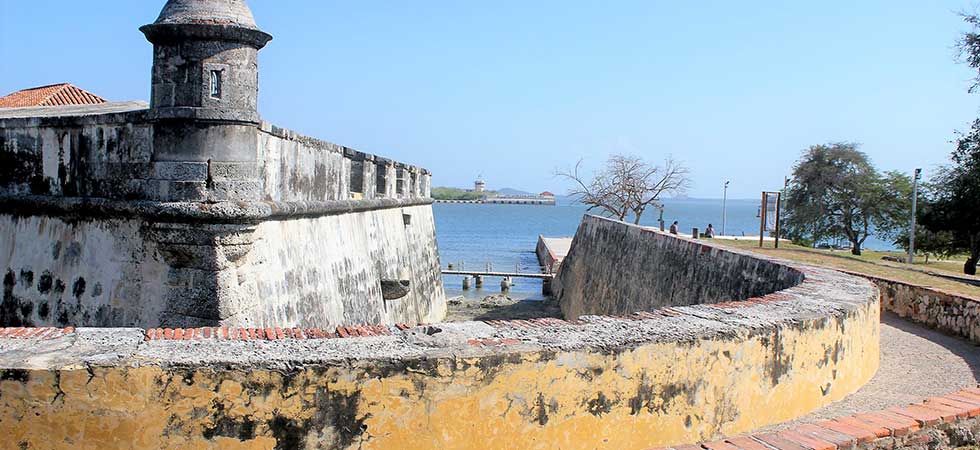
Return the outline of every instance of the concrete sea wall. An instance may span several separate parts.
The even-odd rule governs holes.
[[[640,309],[637,313],[580,316],[577,320],[542,319],[367,327],[244,329],[0,329],[0,432],[11,442],[26,448],[125,447],[322,448],[636,449],[716,438],[793,418],[840,399],[862,386],[877,371],[879,352],[879,293],[869,281],[834,271],[761,258],[804,276],[798,285],[740,301]],[[654,239],[658,236],[641,232],[636,239]]]
[[[681,239],[656,231],[594,216],[586,216],[577,231],[569,253],[562,263],[555,283],[557,295],[564,315],[573,318],[586,314],[627,314],[651,308],[712,303],[745,299],[769,294],[801,283],[805,277],[801,272],[791,267],[747,254],[702,244],[696,241]]]
[[[536,245],[535,252],[540,266],[546,271],[554,271],[558,268],[558,264],[562,259],[564,255],[560,256],[555,254],[549,247],[547,244],[547,239],[543,235],[539,235]]]

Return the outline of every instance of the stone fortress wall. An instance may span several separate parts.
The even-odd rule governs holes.
[[[170,202],[223,202],[227,201],[310,202],[383,198],[396,199],[429,198],[431,174],[425,169],[397,162],[310,137],[263,122],[242,129],[244,146],[234,143],[238,161],[223,161],[213,157],[198,162],[190,154],[180,160],[172,154],[163,159],[160,153],[171,153],[174,146],[193,144],[186,142],[174,143],[155,135],[154,123],[148,120],[149,110],[144,102],[128,102],[103,105],[0,109],[0,185],[6,198],[12,195]],[[207,140],[195,146],[209,146],[213,141]]]
[[[257,113],[257,53],[272,37],[259,30],[242,0],[169,0],[157,21],[140,29],[155,46],[151,103],[0,112],[0,269],[3,273],[0,336],[0,434],[19,448],[138,447],[209,448],[642,448],[737,433],[799,416],[846,396],[864,384],[878,369],[879,292],[868,280],[828,270],[750,255],[595,217],[586,217],[557,281],[566,318],[423,324],[437,322],[445,313],[427,172],[269,126]]]
[[[8,284],[0,311],[0,324],[103,326],[262,325],[270,323],[302,326],[439,320],[445,312],[429,195],[429,172],[301,135],[263,123],[255,129],[254,163],[154,161],[153,125],[145,121],[146,109],[122,113],[0,119],[0,205],[0,262]],[[409,280],[410,293],[401,299],[383,300],[380,280]],[[212,301],[221,295],[227,302],[219,306]],[[59,108],[47,108],[43,114],[57,114]],[[35,111],[12,111],[5,114],[31,114]]]
[[[584,315],[575,320],[543,319],[338,328],[52,329],[10,328],[0,330],[0,418],[0,432],[19,444],[65,449],[83,442],[110,448],[131,442],[177,447],[304,448],[644,448],[730,435],[799,416],[850,394],[872,377],[878,365],[879,292],[870,282],[843,273],[738,253],[801,274],[798,284],[745,299],[730,298],[716,303],[644,308],[612,315]],[[691,246],[710,265],[713,257],[724,258],[728,250],[673,236],[626,232],[627,242],[642,247],[662,238],[679,241],[664,247]],[[604,228],[616,234],[635,226],[588,216],[585,227]],[[588,253],[575,247],[598,248],[590,234],[580,234],[572,245],[579,258]]]
[[[0,110],[0,270],[4,277],[4,295],[0,308],[0,325],[117,326],[289,326],[324,327],[350,323],[432,322],[445,317],[445,305],[431,208],[430,174],[425,170],[294,133],[261,121],[257,111],[257,53],[272,37],[259,30],[243,1],[170,0],[155,23],[140,28],[154,46],[151,104],[135,102],[63,107]]]
[[[733,252],[677,238],[642,227],[625,227],[616,222],[586,215],[575,236],[574,244],[562,263],[557,278],[556,296],[566,317],[575,318],[584,314],[628,314],[636,311],[659,307],[715,303],[761,296],[800,284],[804,279],[804,273],[789,266],[741,253]]]

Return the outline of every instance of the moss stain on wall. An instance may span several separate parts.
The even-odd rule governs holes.
[[[168,368],[152,365],[5,371],[0,376],[0,434],[31,448],[76,449],[81,442],[90,447],[154,447],[271,449],[278,448],[588,448],[603,447],[629,449],[703,440],[738,433],[802,415],[854,392],[875,374],[878,361],[878,303],[871,302],[841,320],[825,318],[767,331],[746,332],[734,338],[701,339],[693,342],[659,343],[612,351],[537,351],[405,361],[360,361],[346,365],[305,367],[291,372],[210,367]]]

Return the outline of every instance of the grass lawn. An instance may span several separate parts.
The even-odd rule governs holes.
[[[980,287],[932,275],[927,271],[941,271],[962,277],[962,261],[936,262],[932,261],[927,265],[918,262],[910,268],[907,264],[884,261],[880,258],[887,255],[902,256],[901,252],[864,251],[862,256],[851,255],[849,250],[825,250],[808,248],[781,241],[779,249],[775,249],[772,242],[766,242],[764,248],[759,248],[758,240],[723,240],[719,239],[712,242],[724,246],[729,246],[804,263],[823,266],[903,281],[915,284],[934,287],[949,292],[980,299]]]

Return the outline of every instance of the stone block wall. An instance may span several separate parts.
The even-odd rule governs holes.
[[[876,284],[881,292],[883,310],[892,312],[904,318],[951,335],[964,338],[980,345],[980,299],[954,294],[926,286],[920,286],[889,279],[869,276],[851,272],[856,275],[863,276]]]
[[[258,63],[258,49],[238,42],[216,40],[204,45],[183,45],[174,43],[154,46],[154,62],[151,81],[151,103],[153,108],[164,111],[168,108],[183,107],[222,109],[226,118],[229,111],[257,111],[258,81],[255,68]],[[213,99],[209,93],[209,79],[211,71],[218,71],[222,75],[220,99]],[[240,119],[251,119],[251,117],[240,117]]]
[[[588,215],[583,220],[573,240],[569,253],[562,263],[554,284],[562,311],[568,319],[587,314],[626,314],[658,307],[717,303],[759,297],[797,285],[804,280],[804,274],[792,267],[738,252],[716,247],[616,221]]]

